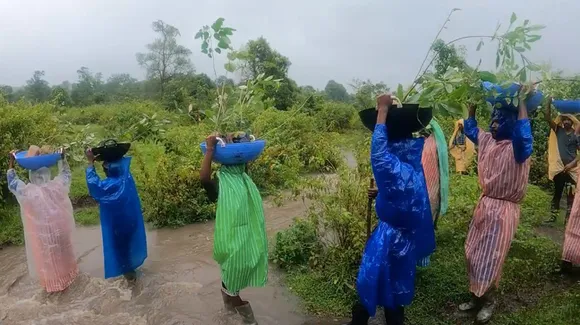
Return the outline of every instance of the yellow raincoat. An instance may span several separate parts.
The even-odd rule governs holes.
[[[459,119],[455,123],[454,131],[449,141],[449,150],[451,154],[455,159],[456,169],[455,167],[457,173],[466,172],[474,156],[475,152],[475,148],[474,143],[470,141],[466,136],[465,139],[465,145],[455,145],[454,141],[457,136],[459,132],[459,125],[463,126],[463,119]]]
[[[556,175],[563,171],[565,167],[563,163],[559,152],[557,139],[556,134],[554,130],[550,130],[549,140],[548,145],[548,175],[550,180],[553,180]],[[576,130],[580,127],[580,122],[574,115],[568,114],[560,114],[554,119],[554,123],[560,127],[562,116],[568,117],[573,123],[573,129]],[[578,166],[576,166],[569,173],[573,180],[577,183]]]

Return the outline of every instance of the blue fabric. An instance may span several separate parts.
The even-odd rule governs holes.
[[[517,120],[514,126],[513,133],[513,138],[512,140],[513,144],[514,156],[517,163],[524,163],[531,155],[533,151],[533,138],[531,126],[529,119],[523,119],[521,120]]]
[[[478,144],[478,140],[479,130],[476,119],[473,117],[469,117],[468,119],[464,120],[464,132],[468,139],[476,145]]]
[[[529,119],[525,119],[507,120],[499,120],[500,126],[495,140],[512,140],[514,155],[514,157],[517,163],[524,163],[531,155],[533,151],[533,136]],[[475,118],[471,117],[464,121],[464,130],[466,135],[474,144],[478,144],[478,136],[479,130]],[[495,113],[495,115],[492,114],[492,122],[493,118],[504,117],[500,114]],[[505,138],[505,133],[509,133],[509,137]],[[500,130],[503,138],[500,138]]]
[[[116,277],[132,271],[142,265],[147,256],[147,249],[145,228],[141,209],[141,205],[133,177],[130,172],[131,157],[126,157],[121,160],[107,165],[107,177],[102,181],[93,166],[86,168],[86,180],[90,195],[99,203],[100,217],[102,232],[105,278]]]
[[[371,316],[374,316],[377,305],[392,309],[401,306],[409,305],[413,298],[416,267],[420,260],[431,255],[435,248],[435,236],[426,185],[421,162],[424,139],[419,137],[388,142],[387,129],[384,124],[377,124],[374,131],[371,146],[371,163],[378,190],[376,205],[376,211],[379,221],[366,245],[357,279],[357,288],[360,300]]]

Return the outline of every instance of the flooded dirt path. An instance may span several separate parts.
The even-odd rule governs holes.
[[[149,256],[142,268],[139,280],[132,288],[122,278],[104,280],[100,227],[78,227],[74,237],[74,243],[81,274],[72,286],[63,293],[47,295],[37,283],[28,276],[25,251],[24,247],[8,247],[0,251],[0,325],[24,324],[55,325],[59,324],[82,325],[129,325],[242,324],[238,318],[226,318],[222,313],[222,304],[220,292],[220,271],[212,256],[213,234],[213,222],[184,226],[178,229],[161,229],[148,232],[148,242]],[[310,318],[303,313],[296,298],[289,294],[281,284],[278,274],[271,268],[269,284],[264,288],[250,288],[242,291],[242,297],[250,301],[260,325],[333,324],[333,320],[327,321]],[[301,200],[287,201],[279,208],[267,200],[265,204],[267,232],[271,240],[276,232],[289,226],[294,218],[304,214],[308,203]]]

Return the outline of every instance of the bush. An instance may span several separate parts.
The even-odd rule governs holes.
[[[351,104],[340,102],[325,102],[319,111],[314,116],[318,122],[321,130],[332,132],[344,132],[353,128],[353,126],[358,119],[357,111],[353,105]]]
[[[369,171],[363,168],[358,172],[342,171],[334,191],[328,190],[324,193],[315,192],[313,214],[308,216],[318,222],[318,241],[322,248],[321,252],[309,258],[310,263],[305,263],[303,258],[296,259],[296,248],[285,240],[276,245],[275,255],[277,260],[294,260],[302,262],[302,268],[293,268],[303,271],[292,271],[288,278],[288,284],[305,302],[308,309],[320,313],[347,314],[356,294],[354,286],[361,255],[365,242],[366,192]],[[454,314],[449,312],[449,306],[457,304],[468,298],[468,281],[464,253],[464,244],[471,218],[480,194],[477,177],[455,175],[451,177],[449,211],[440,219],[437,234],[437,249],[431,259],[431,266],[418,270],[416,296],[407,316],[412,324],[447,324],[454,320]],[[510,296],[519,291],[535,290],[537,286],[551,280],[551,274],[556,267],[560,254],[558,246],[549,239],[536,234],[534,229],[549,212],[549,196],[538,187],[530,185],[522,207],[520,224],[506,263],[500,289],[503,296]],[[276,238],[286,239],[290,237],[301,238],[297,232],[300,228],[291,227]]]
[[[298,219],[287,231],[277,233],[274,250],[272,257],[273,262],[283,269],[288,270],[297,267],[306,265],[312,258],[320,252],[320,246],[317,238],[318,233],[316,224],[309,220]]]

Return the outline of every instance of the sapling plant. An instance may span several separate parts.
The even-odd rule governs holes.
[[[216,81],[216,99],[207,115],[213,123],[216,131],[220,134],[226,134],[226,129],[233,128],[237,130],[247,130],[249,127],[249,123],[245,116],[248,109],[260,106],[271,105],[271,101],[266,96],[263,90],[271,86],[277,89],[280,85],[281,80],[266,75],[262,73],[254,78],[246,80],[243,84],[238,86],[234,91],[229,92],[225,82],[218,82],[218,74],[215,61],[216,55],[226,53],[227,62],[224,64],[225,76],[238,70],[237,60],[243,57],[243,53],[233,49],[230,38],[236,30],[235,29],[224,25],[225,18],[219,18],[211,25],[205,25],[195,34],[195,39],[201,39],[201,52],[211,58],[214,74]]]
[[[419,69],[412,85],[402,98],[403,102],[416,103],[426,107],[433,107],[436,112],[443,115],[455,115],[466,114],[468,103],[483,104],[489,95],[482,86],[483,80],[504,85],[517,81],[521,83],[530,82],[533,73],[541,71],[541,67],[530,60],[526,55],[527,51],[531,50],[531,44],[537,41],[542,37],[537,33],[545,27],[541,25],[532,25],[528,19],[521,24],[516,26],[517,15],[512,13],[508,27],[501,32],[501,24],[497,25],[494,33],[490,35],[471,35],[460,37],[444,43],[448,46],[469,39],[479,39],[476,50],[478,51],[488,42],[497,43],[495,66],[498,72],[480,71],[481,59],[475,69],[466,65],[461,68],[451,67],[442,75],[437,75],[429,70],[437,58],[438,52],[433,53],[433,46],[438,39],[441,33],[447,26],[453,13],[460,10],[456,8],[452,10],[436,36]]]

